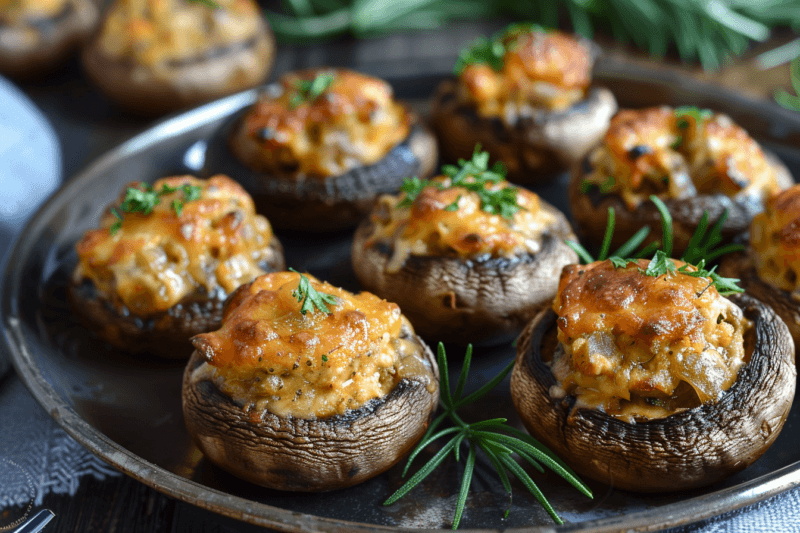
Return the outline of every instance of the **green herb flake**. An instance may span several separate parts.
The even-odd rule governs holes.
[[[707,109],[703,109],[693,106],[682,106],[674,109],[674,114],[678,119],[677,125],[680,129],[684,129],[688,128],[689,124],[685,117],[690,117],[698,124],[712,117],[713,116],[713,112]]]
[[[171,207],[179,218],[185,203],[199,199],[202,194],[202,187],[188,184],[184,184],[180,187],[174,187],[164,184],[160,190],[156,191],[150,184],[141,183],[135,186],[127,188],[125,196],[119,207],[119,212],[115,207],[110,210],[117,219],[108,230],[114,235],[121,227],[123,219],[122,213],[140,213],[146,215],[151,213],[165,195],[180,191],[182,195],[181,199],[171,201]]]
[[[444,210],[450,212],[457,211],[459,206],[458,205],[462,195],[458,195],[458,197],[450,204],[444,208]]]
[[[313,312],[315,307],[318,311],[328,314],[332,313],[326,305],[334,305],[338,304],[338,298],[329,294],[317,291],[311,284],[309,278],[290,267],[289,270],[300,275],[300,279],[297,289],[292,291],[292,295],[296,298],[298,302],[302,302],[300,311],[302,315],[306,315],[309,311]]]
[[[220,9],[221,7],[222,6],[215,1],[213,0],[187,0],[193,3],[195,3],[203,5],[212,9]]]
[[[327,362],[328,360],[328,359],[327,355],[323,354],[321,357],[321,358],[323,362]]]
[[[317,99],[332,85],[335,80],[335,75],[329,72],[319,73],[313,80],[300,80],[295,83],[295,91],[290,100],[290,107],[293,109],[299,106],[303,103],[312,103]]]

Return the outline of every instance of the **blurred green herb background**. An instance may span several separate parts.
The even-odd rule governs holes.
[[[658,58],[674,50],[685,61],[699,60],[705,69],[719,68],[727,57],[742,55],[753,41],[766,41],[774,28],[782,27],[800,31],[800,1],[796,0],[281,0],[284,12],[267,11],[267,15],[279,39],[286,41],[304,41],[350,34],[360,38],[407,30],[434,29],[451,20],[506,18],[536,22],[545,26],[572,30],[591,39],[597,31],[607,34],[619,42],[632,44]],[[800,39],[764,58],[764,62],[779,64],[800,55]]]

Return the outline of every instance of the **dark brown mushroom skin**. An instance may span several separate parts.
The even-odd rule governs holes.
[[[0,23],[0,73],[19,79],[27,79],[39,77],[56,68],[59,64],[88,40],[97,22],[99,15],[98,6],[91,0],[68,0],[63,10],[52,18],[31,20],[29,24],[39,31],[38,42],[33,46],[27,46],[16,34],[21,30]]]
[[[433,101],[431,115],[431,124],[439,141],[442,155],[445,160],[469,159],[478,143],[493,156],[493,160],[502,161],[507,168],[509,181],[526,184],[540,182],[544,177],[567,169],[583,158],[589,150],[599,142],[607,130],[610,119],[617,110],[617,104],[612,93],[608,89],[595,87],[589,90],[585,99],[563,111],[536,110],[532,117],[520,117],[512,127],[498,117],[486,118],[479,116],[473,108],[459,101],[456,94],[457,84],[456,80],[445,80],[438,88]]]
[[[342,415],[312,419],[277,416],[266,410],[262,412],[247,411],[224,394],[209,380],[191,380],[192,372],[205,361],[196,351],[192,356],[184,373],[182,398],[185,422],[189,433],[206,458],[223,469],[242,479],[277,490],[313,492],[345,488],[362,482],[387,470],[409,452],[426,431],[438,403],[438,385],[433,393],[421,381],[407,378],[401,379],[385,397],[371,400],[359,409],[351,410]],[[404,327],[400,335],[415,340],[438,381],[439,371],[432,352],[408,327]]]
[[[192,106],[256,86],[264,81],[271,71],[274,62],[276,46],[274,36],[266,21],[262,19],[260,23],[260,31],[254,36],[243,42],[236,43],[192,59],[170,64],[170,79],[157,76],[148,70],[148,75],[142,76],[143,67],[138,67],[130,61],[120,61],[105,54],[99,45],[100,34],[99,30],[84,49],[82,58],[84,71],[106,96],[131,113],[143,116],[156,116]],[[235,74],[221,77],[209,75],[216,70],[227,69],[241,63]],[[258,68],[254,70],[247,67],[251,62],[240,61],[245,53],[255,57]],[[202,80],[189,83],[185,80]]]
[[[585,192],[581,189],[584,177],[592,171],[588,158],[573,169],[568,191],[569,201],[576,228],[583,241],[589,244],[590,248],[599,247],[603,239],[608,219],[608,208],[615,209],[615,227],[611,244],[612,249],[619,247],[644,226],[649,226],[651,230],[647,242],[653,242],[661,238],[661,216],[654,203],[649,200],[644,201],[633,211],[629,210],[619,195],[611,193],[602,195],[596,186]],[[700,195],[688,198],[663,200],[672,217],[673,233],[673,256],[680,257],[686,249],[705,212],[709,213],[710,226],[727,210],[728,216],[721,230],[723,243],[730,243],[740,234],[748,230],[753,216],[764,210],[763,200],[755,197],[732,198],[722,194]],[[766,157],[775,170],[776,177],[780,190],[789,187],[795,182],[787,168],[772,154],[765,152]]]
[[[456,344],[477,343],[489,344],[503,341],[516,334],[533,318],[543,305],[549,304],[555,295],[561,270],[566,265],[578,261],[575,252],[564,243],[565,239],[576,240],[571,227],[562,213],[542,200],[541,207],[556,218],[556,223],[542,235],[542,248],[538,254],[520,254],[509,258],[485,256],[472,259],[436,256],[410,256],[397,273],[386,273],[386,266],[392,254],[392,244],[380,241],[367,246],[366,242],[373,232],[373,223],[367,219],[357,228],[352,247],[352,264],[358,280],[365,289],[398,304],[423,338]]]
[[[800,343],[800,302],[789,291],[776,287],[760,278],[752,258],[752,250],[727,255],[720,260],[719,267],[719,272],[722,276],[735,278],[740,280],[738,284],[745,290],[747,294],[759,300],[773,309],[778,316],[786,323],[796,346]]]
[[[221,325],[225,301],[228,295],[221,290],[210,295],[203,290],[187,296],[165,312],[142,317],[120,311],[109,301],[99,294],[94,284],[87,280],[78,283],[71,279],[66,291],[71,305],[85,327],[116,348],[135,354],[149,354],[168,359],[188,359],[193,349],[189,339],[194,335],[218,329]],[[269,245],[269,256],[260,266],[266,272],[281,271],[285,269],[283,249],[278,239],[273,235]]]
[[[787,327],[774,311],[749,295],[735,295],[730,298],[753,323],[754,350],[748,363],[741,368],[736,381],[719,399],[665,418],[630,424],[596,410],[579,408],[572,413],[575,397],[552,398],[549,391],[557,382],[542,358],[543,354],[551,354],[556,346],[556,314],[550,309],[543,312],[528,326],[519,339],[517,357],[511,380],[511,392],[515,407],[528,431],[557,454],[580,475],[626,490],[641,492],[672,492],[710,485],[747,467],[765,452],[778,436],[789,412],[795,392],[796,373],[794,361],[794,345]]]
[[[415,113],[411,112],[411,125],[408,137],[392,149],[380,160],[374,164],[356,168],[341,175],[323,178],[292,179],[270,175],[258,170],[257,160],[260,149],[253,140],[239,131],[244,111],[224,124],[208,142],[203,175],[208,176],[219,173],[227,173],[235,178],[252,196],[260,213],[264,214],[276,228],[314,232],[328,232],[353,227],[371,210],[377,197],[381,194],[397,192],[405,179],[414,175],[423,180],[433,174],[439,156],[435,137]]]

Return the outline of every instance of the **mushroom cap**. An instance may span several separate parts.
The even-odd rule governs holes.
[[[619,247],[644,226],[649,226],[651,231],[646,242],[652,242],[661,238],[661,216],[654,203],[649,200],[644,201],[633,211],[629,211],[621,197],[615,194],[602,194],[594,186],[587,194],[581,191],[581,183],[591,168],[587,157],[580,166],[574,167],[568,189],[569,201],[578,232],[584,241],[598,245],[603,241],[607,220],[609,206],[615,209],[615,227],[611,245],[612,249]],[[736,236],[748,230],[753,216],[764,210],[763,201],[753,197],[732,198],[722,194],[700,195],[682,199],[663,199],[672,217],[673,231],[673,256],[680,257],[686,249],[705,212],[709,214],[710,226],[727,210],[729,215],[721,229],[723,243],[732,242]],[[795,182],[786,167],[774,154],[764,151],[768,161],[774,169],[779,187],[783,189],[791,186]]]
[[[227,294],[221,293],[209,294],[203,290],[187,296],[165,312],[145,317],[120,314],[113,305],[100,295],[93,283],[87,279],[78,284],[73,278],[67,286],[67,294],[72,307],[87,329],[94,331],[99,337],[116,347],[129,353],[152,354],[168,359],[186,359],[192,354],[192,346],[188,339],[197,334],[220,329]],[[270,240],[268,256],[262,268],[269,271],[280,271],[286,269],[282,245],[274,234]]]
[[[549,353],[556,348],[555,313],[549,309],[541,313],[525,330],[519,340],[517,357],[511,380],[511,392],[515,407],[528,431],[562,458],[579,474],[622,489],[644,492],[672,492],[710,485],[747,467],[765,452],[778,436],[790,409],[795,391],[794,345],[787,327],[771,309],[748,295],[736,295],[729,298],[743,309],[745,317],[754,322],[754,349],[749,362],[741,368],[736,381],[719,399],[665,418],[630,424],[597,410],[581,408],[572,411],[576,399],[572,396],[556,399],[550,396],[550,388],[556,384],[555,378],[542,359],[542,352]]]
[[[192,380],[192,374],[204,361],[196,351],[185,369],[182,392],[184,416],[188,431],[205,457],[218,466],[238,477],[259,485],[278,490],[314,492],[348,487],[364,481],[387,470],[401,459],[423,435],[438,404],[438,385],[432,393],[423,381],[410,378],[402,378],[385,397],[373,399],[358,409],[348,411],[344,414],[321,418],[280,417],[265,410],[260,413],[245,410],[224,394],[210,380]],[[432,352],[405,323],[401,336],[413,339],[438,380],[439,372]]]
[[[275,56],[275,39],[266,21],[259,16],[259,32],[247,41],[233,44],[210,53],[170,66],[170,74],[167,79],[156,74],[148,68],[135,64],[129,60],[123,61],[110,57],[101,50],[99,30],[84,49],[82,58],[84,69],[89,78],[112,100],[125,109],[139,115],[150,116],[163,114],[183,108],[189,107],[258,85],[267,77],[273,65]]]
[[[542,306],[550,303],[556,294],[560,272],[564,266],[577,261],[577,255],[563,240],[576,238],[564,215],[542,199],[540,206],[556,218],[555,222],[542,236],[542,247],[539,253],[494,258],[490,256],[471,259],[437,256],[409,256],[397,273],[387,273],[386,268],[392,254],[391,243],[379,242],[366,246],[367,240],[373,232],[373,222],[367,219],[357,228],[352,247],[352,264],[357,277],[363,287],[385,299],[397,303],[422,337],[439,341],[460,344],[481,342],[488,343],[501,341],[518,332],[533,318]]]
[[[32,42],[25,29],[0,25],[0,72],[15,78],[24,79],[39,76],[54,68],[63,60],[87,41],[99,18],[98,6],[90,0],[68,0],[62,12],[52,18],[38,21],[34,24],[38,31],[38,38]]]
[[[542,176],[562,171],[577,163],[602,139],[617,108],[616,100],[608,89],[596,87],[590,89],[585,98],[568,109],[562,111],[534,110],[532,116],[520,117],[512,127],[498,117],[487,118],[479,116],[472,107],[459,101],[457,97],[457,81],[450,79],[441,83],[434,97],[431,114],[431,123],[439,141],[442,154],[445,159],[454,160],[461,158],[469,159],[478,143],[495,158],[507,165],[509,181],[531,184],[541,180]]]
[[[417,176],[423,179],[433,175],[438,157],[436,139],[415,113],[410,111],[411,125],[408,137],[389,151],[384,157],[374,164],[355,168],[341,175],[318,178],[287,178],[270,175],[256,170],[260,149],[252,139],[244,135],[238,135],[240,123],[248,108],[221,127],[209,141],[203,175],[226,173],[232,176],[252,195],[260,213],[264,214],[276,228],[316,232],[330,232],[354,226],[370,211],[379,195],[397,192],[406,177]]]
[[[745,289],[746,293],[772,308],[788,327],[796,346],[800,345],[800,302],[789,291],[776,287],[769,283],[762,280],[759,276],[751,255],[752,251],[729,254],[720,260],[719,272],[721,276],[739,278],[739,286]]]

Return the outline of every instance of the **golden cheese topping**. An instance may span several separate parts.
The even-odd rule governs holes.
[[[26,26],[33,21],[55,18],[63,12],[71,1],[69,0],[0,0],[0,24],[12,26]]]
[[[449,177],[439,176],[421,190],[410,206],[402,206],[407,194],[394,196],[386,195],[379,198],[378,205],[371,217],[375,230],[364,246],[371,246],[379,242],[391,243],[393,247],[392,256],[386,268],[387,272],[397,272],[409,256],[452,256],[464,258],[473,258],[489,254],[494,257],[508,257],[522,253],[536,254],[541,250],[541,234],[555,222],[555,215],[549,210],[543,208],[537,195],[523,188],[515,187],[505,181],[493,183],[486,180],[483,189],[494,191],[512,190],[519,208],[510,218],[484,211],[479,193],[454,184]],[[475,183],[474,177],[466,177],[466,182]]]
[[[162,195],[149,214],[122,212],[120,207],[114,208],[123,218],[121,224],[110,209],[104,214],[99,228],[88,231],[76,246],[79,262],[74,274],[75,282],[90,279],[103,298],[137,316],[146,316],[165,311],[187,297],[203,291],[208,295],[223,296],[265,272],[260,266],[274,253],[268,248],[273,237],[270,224],[265,218],[256,214],[252,199],[237,183],[225,176],[217,175],[206,181],[187,176],[178,176],[157,180],[152,187],[152,191],[161,191],[166,186],[177,190]],[[183,187],[189,186],[199,193],[199,198],[187,202]],[[145,192],[146,186],[135,182],[129,186]],[[176,211],[175,202],[182,203],[179,216]],[[122,204],[126,195],[122,194],[117,205]]]
[[[590,83],[593,60],[591,52],[573,38],[560,32],[525,28],[521,26],[513,26],[494,42],[506,48],[499,71],[485,63],[473,63],[466,66],[459,75],[459,97],[476,108],[479,115],[486,117],[500,117],[506,119],[513,117],[529,115],[534,107],[552,110],[565,110],[583,98]]]
[[[405,107],[394,100],[392,87],[383,80],[344,69],[326,69],[288,73],[281,77],[279,83],[270,86],[244,119],[241,133],[249,138],[257,147],[257,154],[250,159],[263,171],[285,177],[312,177],[321,178],[340,175],[358,167],[376,163],[409,135],[411,118]]]
[[[219,7],[213,8],[200,2],[185,0],[116,0],[106,13],[101,26],[99,44],[108,56],[148,67],[156,72],[166,71],[178,63],[200,59],[219,50],[244,43],[261,32],[261,21],[258,6],[253,0],[214,0]]]
[[[753,196],[760,199],[778,191],[775,172],[758,144],[745,131],[726,116],[695,108],[677,108],[660,107],[637,110],[623,110],[613,117],[603,143],[589,156],[593,171],[585,178],[584,187],[595,185],[604,193],[619,194],[629,209],[633,210],[653,193],[661,198],[686,198],[701,194],[721,193],[733,197]]]
[[[643,418],[659,418],[716,399],[735,382],[739,369],[746,360],[743,337],[745,330],[751,326],[738,307],[719,294],[709,278],[672,273],[656,277],[644,275],[649,261],[642,260],[617,269],[609,260],[585,265],[571,265],[564,268],[553,305],[557,318],[559,348],[552,363],[553,373],[559,381],[559,389],[550,394],[571,394],[577,397],[581,405],[599,409],[630,422]],[[679,268],[685,264],[680,261],[674,261]]]
[[[302,315],[298,291],[301,276],[293,271],[262,275],[233,296],[227,307],[221,330],[193,337],[193,344],[208,362],[197,369],[194,379],[212,379],[219,389],[245,408],[255,405],[257,412],[267,410],[279,416],[290,415],[299,418],[326,417],[359,408],[371,399],[385,397],[403,377],[413,376],[426,382],[430,391],[435,390],[436,382],[429,364],[423,360],[420,348],[412,339],[413,331],[397,305],[366,292],[356,295],[307,275],[312,289],[335,297],[336,303],[328,305],[329,314],[315,308]]]
[[[750,241],[758,274],[761,279],[783,290],[794,291],[800,289],[800,280],[797,275],[800,271],[800,184],[781,192],[767,201],[764,212],[754,217],[751,224]]]

